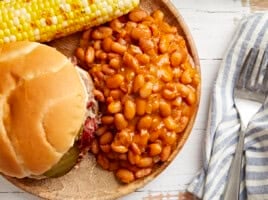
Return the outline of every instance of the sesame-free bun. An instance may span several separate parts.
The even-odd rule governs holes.
[[[0,172],[6,175],[19,178],[34,176],[38,176],[49,170],[52,166],[56,164],[60,159],[73,145],[76,137],[85,119],[87,95],[80,77],[74,66],[68,58],[53,48],[39,43],[29,42],[16,42],[0,46]]]

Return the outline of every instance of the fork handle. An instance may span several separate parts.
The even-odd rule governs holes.
[[[237,200],[239,199],[240,189],[240,183],[241,167],[243,155],[244,145],[244,132],[242,129],[239,134],[239,139],[236,150],[233,162],[232,162],[228,178],[227,186],[225,191],[223,200],[229,200],[234,199],[232,200]]]

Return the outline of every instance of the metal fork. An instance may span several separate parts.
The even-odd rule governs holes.
[[[264,51],[263,55],[259,55],[260,53],[259,49],[251,48],[241,68],[240,73],[236,81],[234,92],[234,102],[240,118],[240,122],[241,126],[239,136],[239,140],[237,145],[235,154],[228,177],[229,177],[224,195],[224,200],[235,200],[239,199],[240,189],[240,180],[241,168],[244,146],[244,132],[250,120],[253,116],[259,110],[261,106],[264,102],[268,91],[268,52]],[[257,59],[259,56],[261,60]]]

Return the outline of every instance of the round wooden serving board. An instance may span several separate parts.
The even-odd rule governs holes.
[[[103,170],[96,164],[94,156],[91,155],[86,157],[80,164],[78,169],[74,169],[66,175],[62,177],[54,179],[39,180],[25,179],[20,180],[15,178],[5,177],[12,183],[26,191],[45,199],[58,200],[95,200],[106,200],[115,199],[132,192],[141,187],[153,179],[168,166],[181,149],[189,135],[192,129],[198,107],[197,104],[196,110],[191,119],[189,124],[184,133],[180,135],[179,142],[177,147],[170,157],[168,161],[163,164],[150,175],[144,178],[127,185],[119,183],[115,178],[113,173]],[[163,11],[165,15],[165,20],[169,23],[177,27],[180,34],[183,35],[187,43],[188,49],[192,57],[196,67],[200,71],[199,58],[192,38],[184,21],[174,6],[167,0],[141,0],[140,8],[141,7],[149,12],[159,9]],[[50,44],[68,56],[72,56],[74,51],[78,44],[80,33],[74,35],[53,41]],[[198,101],[199,103],[200,92],[200,88],[198,88]]]

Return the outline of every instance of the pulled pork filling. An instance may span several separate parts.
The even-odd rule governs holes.
[[[93,90],[93,83],[92,83],[88,73],[82,69],[78,67],[76,67],[76,68],[79,73],[81,80],[83,83],[87,96],[87,111],[85,117],[85,121],[83,125],[81,130],[81,134],[79,135],[78,142],[79,148],[84,152],[88,150],[91,142],[94,137],[94,133],[98,126],[100,119],[99,121],[98,110],[98,104],[96,100],[94,98],[92,90]]]

